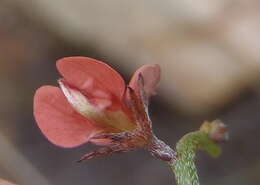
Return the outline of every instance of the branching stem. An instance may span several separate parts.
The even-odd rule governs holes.
[[[197,171],[195,163],[196,151],[199,150],[204,150],[209,153],[212,157],[218,157],[221,153],[221,149],[218,143],[227,139],[227,129],[224,124],[217,120],[211,123],[205,122],[201,127],[199,131],[192,132],[187,134],[181,138],[177,144],[176,148],[177,156],[176,162],[174,164],[170,164],[173,171],[178,185],[199,185],[199,180]]]

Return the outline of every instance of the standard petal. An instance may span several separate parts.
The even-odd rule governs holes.
[[[72,85],[79,89],[80,91],[91,98],[112,99],[116,97],[121,100],[123,94],[125,89],[125,83],[120,74],[116,72],[116,71],[106,64],[100,61],[91,58],[85,57],[67,57],[57,61],[57,67],[59,71],[70,85]]]
[[[75,147],[89,141],[91,137],[97,134],[102,131],[100,128],[94,126],[86,119],[74,110],[68,102],[62,92],[58,87],[50,86],[43,86],[36,91],[34,98],[34,115],[37,123],[39,127],[45,136],[53,143],[60,146],[65,147]]]
[[[160,80],[160,72],[161,74],[160,66],[156,64],[152,65],[145,65],[139,68],[134,74],[129,84],[129,86],[135,90],[135,91],[139,91],[139,87],[138,83],[140,73],[143,79],[144,90],[145,94],[147,97],[148,98],[151,96],[156,94],[155,90]]]

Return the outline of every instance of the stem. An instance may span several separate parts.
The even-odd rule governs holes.
[[[202,125],[199,131],[192,132],[187,134],[181,138],[177,144],[176,148],[177,156],[175,163],[169,163],[175,175],[176,180],[178,185],[199,185],[199,180],[195,163],[196,151],[200,149],[200,150],[204,150],[208,152],[212,157],[218,157],[221,153],[221,149],[218,142],[223,141],[227,139],[227,130],[225,125],[219,121],[215,121],[211,123],[206,122]]]

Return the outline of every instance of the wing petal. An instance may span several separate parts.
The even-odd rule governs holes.
[[[92,136],[94,136],[102,130],[95,126],[88,120],[84,117],[75,111],[68,102],[62,92],[58,87],[50,86],[43,86],[37,90],[34,97],[34,115],[37,123],[43,134],[53,143],[60,146],[65,147],[75,147],[80,145],[89,141]]]

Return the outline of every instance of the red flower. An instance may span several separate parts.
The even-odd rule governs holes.
[[[153,155],[157,155],[164,160],[172,160],[173,156],[172,152],[168,155],[160,157],[160,152],[156,151],[162,146],[158,145],[159,140],[154,136],[151,126],[151,122],[147,113],[148,100],[150,96],[155,94],[155,90],[160,78],[160,69],[158,65],[145,65],[136,71],[131,80],[129,86],[126,86],[124,81],[118,73],[105,63],[86,57],[67,57],[57,61],[57,67],[63,78],[58,81],[60,88],[52,86],[42,86],[36,92],[34,98],[34,115],[39,127],[48,140],[57,145],[63,147],[75,147],[85,143],[90,142],[105,146],[98,150],[84,156],[82,159],[88,159],[98,155],[109,154],[115,152],[125,152],[140,147],[146,148],[151,151]]]

